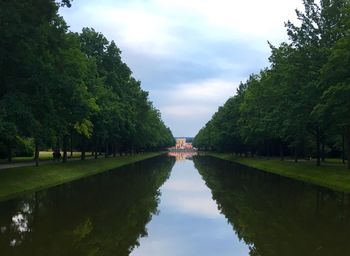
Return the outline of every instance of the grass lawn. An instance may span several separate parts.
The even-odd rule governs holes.
[[[52,151],[40,151],[39,156],[39,160],[52,160]],[[34,161],[34,157],[13,157],[12,161],[13,163],[22,162],[27,162]],[[73,158],[78,158],[81,156],[81,152],[73,152]],[[5,163],[7,164],[9,160],[5,159],[0,159],[0,164]],[[92,154],[92,152],[86,152],[86,156],[91,156]],[[68,152],[68,158],[72,158],[70,156],[70,152]],[[60,153],[63,155],[63,152]]]
[[[209,155],[222,159],[227,160],[251,167],[268,172],[295,179],[332,189],[337,191],[350,193],[350,169],[349,171],[343,163],[339,160],[329,159],[319,167],[315,165],[315,161],[300,161],[297,163],[291,160],[280,161],[279,159],[273,159],[269,160],[261,158],[240,157],[229,154],[209,153]]]
[[[94,159],[82,161],[75,161],[64,163],[60,163],[44,165],[37,167],[21,167],[10,169],[6,169],[0,170],[0,201],[1,201],[11,198],[28,191],[33,191],[54,186],[90,175],[109,170],[149,158],[162,154],[162,152],[156,153],[147,153],[129,156],[123,156],[114,158],[100,159]]]

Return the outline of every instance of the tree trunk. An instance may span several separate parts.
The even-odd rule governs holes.
[[[70,156],[72,159],[73,155],[73,133],[71,133],[70,136]]]
[[[343,128],[342,137],[342,163],[345,164],[345,128]]]
[[[316,165],[319,166],[321,165],[321,161],[320,152],[321,152],[320,145],[321,144],[320,141],[320,130],[321,129],[317,128],[316,133],[316,154],[317,160]]]
[[[60,139],[58,136],[56,142],[56,147],[59,152],[60,152]]]
[[[347,166],[350,171],[350,125],[349,125],[345,127],[345,146],[346,150]]]
[[[116,157],[116,145],[113,145],[113,157]]]
[[[321,151],[321,156],[322,162],[325,162],[325,142],[323,138],[322,142]]]
[[[281,140],[280,142],[280,146],[279,144],[280,148],[280,160],[283,161],[284,161],[284,155],[283,148],[283,144]]]
[[[39,146],[37,140],[35,142],[35,152],[34,154],[35,166],[39,166]]]
[[[81,143],[81,160],[85,160],[85,149],[86,151],[85,146],[85,138],[86,137],[82,136]]]
[[[296,146],[294,149],[294,162],[297,163],[298,161],[298,151]]]
[[[63,163],[67,162],[67,135],[63,135],[63,140],[62,144],[63,154],[62,162],[65,162]]]
[[[94,158],[97,159],[98,157],[98,142],[96,141],[98,141],[96,137],[94,143],[95,144],[94,147]]]
[[[12,161],[12,147],[10,141],[7,146],[8,161],[10,164]]]
[[[109,149],[108,145],[109,147],[108,142],[106,142],[105,145],[105,158],[108,158],[109,152],[108,153]]]
[[[99,156],[102,156],[103,152],[102,153],[103,149],[102,151],[103,146],[101,145],[103,145],[103,141],[101,140],[99,140]]]

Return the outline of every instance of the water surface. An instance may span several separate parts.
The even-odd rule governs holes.
[[[182,255],[285,256],[305,256],[316,255],[325,256],[350,255],[350,224],[348,196],[299,182],[236,165],[232,163],[205,156],[178,155],[174,157],[162,156],[104,173],[0,203],[0,255],[128,255],[139,256]]]
[[[219,211],[216,203],[212,198],[211,192],[198,172],[195,168],[192,160],[187,160],[180,156],[173,169],[170,178],[161,189],[161,201],[159,206],[160,214],[154,217],[152,221],[147,227],[149,236],[141,239],[140,242],[141,246],[135,249],[131,255],[135,256],[154,255],[165,255],[169,256],[188,255],[217,255],[224,256],[228,255],[245,256],[249,254],[249,247],[235,235],[230,224],[228,224],[226,218]]]

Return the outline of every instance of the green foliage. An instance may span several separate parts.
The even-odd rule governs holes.
[[[17,137],[16,140],[15,152],[15,156],[26,157],[32,157],[34,154],[34,140],[31,138],[25,138]]]
[[[344,134],[348,158],[350,160],[350,75],[349,71],[350,27],[350,1],[340,0],[320,1],[319,5],[314,0],[304,0],[305,12],[295,11],[300,22],[299,27],[288,21],[286,25],[290,41],[282,43],[278,48],[270,45],[272,53],[269,59],[271,66],[263,70],[258,74],[253,74],[245,83],[241,84],[236,95],[231,98],[215,113],[210,121],[199,132],[194,140],[194,145],[200,148],[221,151],[231,151],[239,154],[245,153],[265,155],[293,153],[296,159],[300,155],[306,157],[315,156],[319,166],[321,158],[326,152],[327,147],[334,151],[339,151],[339,140]]]
[[[70,6],[71,0],[57,1],[48,0],[36,1],[19,0],[10,2],[2,1],[0,5],[0,30],[2,34],[0,41],[0,144],[10,159],[18,137],[33,138],[37,153],[40,147],[52,148],[61,147],[66,154],[68,147],[68,138],[75,142],[74,146],[83,150],[105,151],[107,155],[119,151],[120,153],[158,149],[171,145],[174,141],[172,133],[164,124],[158,112],[152,105],[148,98],[148,93],[141,89],[141,83],[133,78],[131,70],[121,59],[121,51],[114,42],[110,42],[100,33],[91,28],[84,28],[81,34],[68,32],[68,27],[63,18],[57,14],[60,6]]]
[[[84,28],[80,36],[79,34],[81,50],[90,61],[94,63],[96,78],[92,78],[95,82],[93,89],[99,111],[95,112],[92,117],[92,123],[94,128],[92,137],[95,143],[99,142],[104,145],[106,149],[122,152],[152,150],[162,147],[170,146],[174,141],[172,134],[162,121],[159,113],[148,99],[148,93],[141,89],[141,83],[133,78],[130,70],[126,64],[121,61],[121,51],[116,45],[114,41],[110,42],[101,34],[92,29]]]

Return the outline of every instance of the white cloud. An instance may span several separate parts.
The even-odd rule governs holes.
[[[208,218],[212,219],[222,217],[219,212],[216,204],[211,198],[211,193],[205,185],[203,181],[197,173],[196,176],[178,176],[169,180],[162,188],[163,193],[166,194],[166,199],[164,201],[170,209],[175,212]],[[179,174],[182,171],[178,171]]]
[[[179,42],[179,38],[171,34],[169,30],[172,25],[170,20],[160,14],[148,12],[141,8],[129,9],[131,8],[109,7],[107,8],[101,5],[91,8],[87,8],[85,15],[89,17],[90,20],[93,20],[94,25],[105,31],[109,31],[109,36],[117,41],[121,45],[140,53],[145,54],[165,56],[173,52],[172,50]]]
[[[258,0],[252,1],[216,0],[164,0],[154,0],[155,4],[165,9],[171,5],[172,11],[188,14],[206,23],[205,26],[202,22],[202,27],[207,28],[209,26],[217,28],[221,32],[224,30],[234,32],[230,35],[236,35],[262,36],[264,37],[276,33],[276,31],[281,31],[281,27],[287,19],[291,19],[295,20],[295,14],[294,10],[297,8],[301,9],[302,4],[302,0],[268,0],[262,1]],[[217,30],[209,32],[216,34]],[[280,37],[282,35],[278,33]]]
[[[218,210],[216,205],[210,197],[207,197],[210,195],[191,195],[186,197],[178,196],[174,195],[168,202],[168,206],[180,213],[198,216],[211,219],[218,218],[223,218]]]
[[[171,105],[175,103],[177,106],[184,105],[188,105],[179,109],[185,109],[189,106],[193,105],[197,105],[197,103],[206,103],[202,105],[207,107],[211,103],[217,103],[221,102],[234,94],[238,83],[236,82],[220,79],[207,79],[209,80],[194,81],[187,83],[173,85],[171,86],[172,90],[171,91],[166,88],[161,90],[153,90],[153,96],[151,97],[165,99],[166,105]]]
[[[163,99],[161,104],[156,107],[159,107],[164,116],[170,116],[176,118],[189,118],[210,117],[217,109],[218,105],[222,105],[227,99],[235,93],[236,86],[234,82],[218,79],[211,79],[183,84],[173,85],[173,90],[156,90],[152,92],[152,98],[159,98]]]
[[[194,115],[198,117],[199,116],[207,115],[211,113],[212,112],[212,108],[206,106],[202,106],[193,104],[188,104],[186,105],[172,105],[168,106],[160,107],[162,113],[169,116],[181,118],[187,117],[192,118]]]
[[[108,34],[124,46],[143,53],[166,56],[195,51],[203,40],[238,40],[247,42],[259,49],[266,48],[266,41],[269,39],[273,41],[285,39],[286,35],[283,23],[289,19],[295,19],[294,9],[301,6],[301,0],[270,0],[260,1],[206,0],[161,0],[120,2],[102,1],[88,3],[79,12],[80,20],[91,26],[100,28],[103,32]],[[181,34],[186,30],[190,30],[197,37],[192,37],[188,34]],[[72,9],[76,5],[84,5],[78,0],[74,2]],[[75,23],[80,21],[76,18]]]
[[[170,190],[174,192],[184,192],[182,191],[191,192],[201,192],[209,190],[206,188],[208,187],[203,186],[203,183],[201,179],[192,179],[188,180],[180,179],[170,179],[163,187],[162,189],[165,190]]]
[[[275,44],[287,39],[286,33],[283,23],[289,19],[295,21],[295,8],[302,9],[302,0],[253,0],[249,1],[227,0],[168,0],[126,1],[102,0],[98,1],[90,0],[74,0],[72,8],[60,10],[73,31],[80,31],[82,27],[94,27],[97,31],[101,32],[110,40],[114,40],[123,52],[123,59],[132,69],[136,78],[141,80],[145,89],[150,91],[150,96],[156,107],[160,108],[163,117],[175,134],[186,135],[184,126],[188,125],[187,132],[189,136],[194,135],[208,120],[216,110],[218,106],[223,105],[226,99],[235,93],[235,87],[241,79],[246,79],[251,72],[257,72],[264,67],[269,51],[267,40]],[[167,81],[159,91],[159,77]]]
[[[222,102],[222,100],[235,93],[234,89],[236,88],[232,81],[228,81],[217,79],[212,79],[196,82],[187,83],[178,85],[176,91],[174,95],[175,100],[192,102],[199,101],[204,101],[205,103],[212,102]]]

